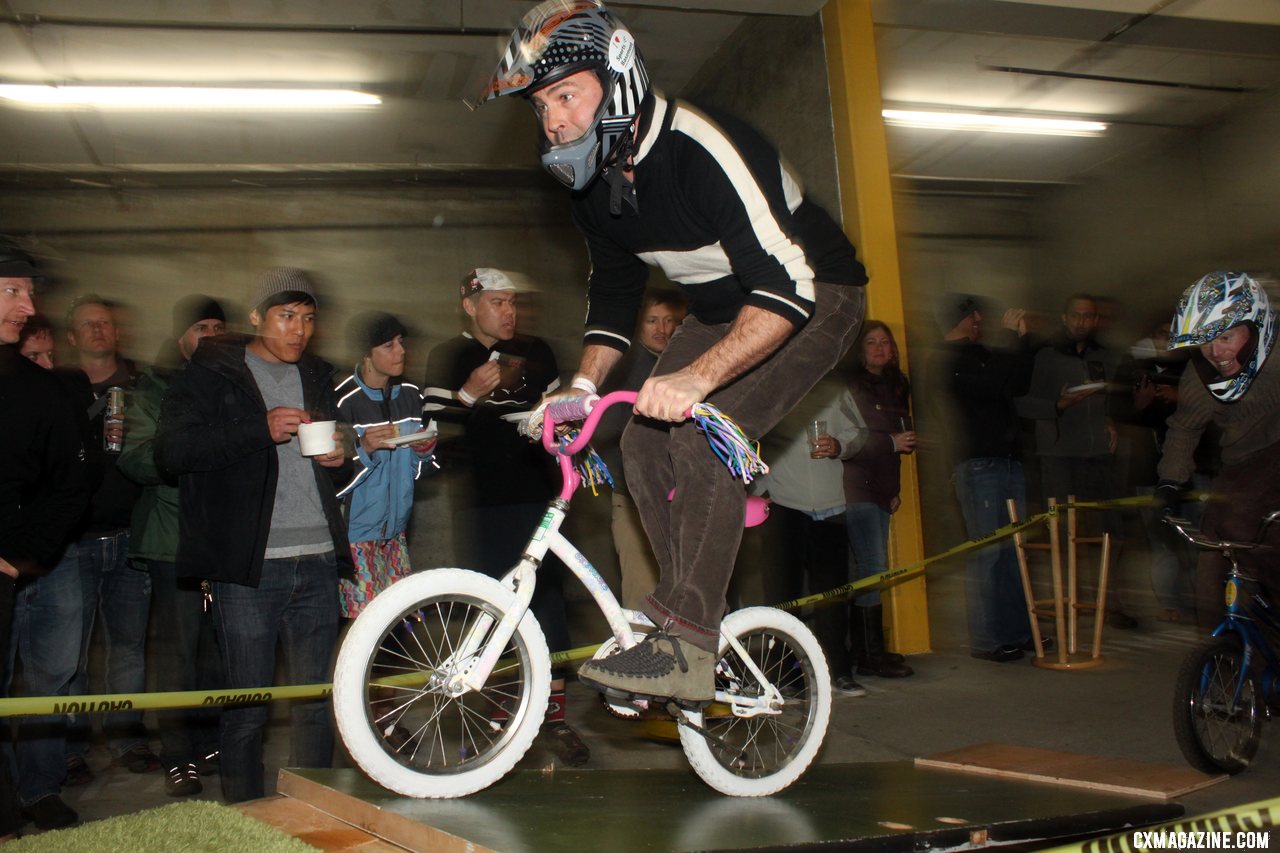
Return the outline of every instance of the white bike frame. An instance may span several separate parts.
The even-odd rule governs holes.
[[[588,591],[604,616],[619,647],[625,650],[636,644],[632,625],[653,629],[655,625],[645,614],[622,608],[605,581],[591,563],[560,531],[573,494],[580,482],[567,451],[553,447],[554,430],[547,426],[542,435],[543,448],[556,455],[564,481],[559,497],[553,500],[530,539],[519,562],[501,581],[515,592],[515,603],[494,626],[492,617],[481,617],[469,631],[460,648],[451,658],[454,663],[467,662],[455,670],[447,685],[448,692],[455,696],[470,690],[479,690],[485,683],[528,608],[536,581],[536,572],[549,550],[562,560]],[[552,404],[546,408],[545,419],[551,424],[588,417],[582,433],[568,447],[575,451],[584,449],[604,409],[617,402],[635,402],[635,392],[615,392],[603,398],[589,398]],[[780,713],[783,698],[736,639],[722,630],[721,635],[758,682],[768,687],[759,697],[745,698],[717,691],[717,701],[729,704],[737,717]],[[598,406],[587,405],[594,399]]]
[[[559,558],[587,589],[609,625],[615,640],[623,650],[636,645],[633,626],[651,629],[657,626],[644,613],[623,608],[597,569],[560,531],[568,509],[567,501],[556,499],[550,505],[528,543],[520,561],[502,580],[503,584],[513,589],[516,596],[515,606],[508,610],[490,634],[491,619],[480,620],[473,628],[457,654],[461,660],[474,657],[482,641],[485,647],[479,657],[451,686],[458,692],[481,689],[528,608],[536,581],[536,571],[549,551]],[[746,717],[780,713],[783,698],[734,636],[722,632],[722,636],[759,683],[768,687],[759,697],[749,698],[717,691],[715,700],[730,705],[735,715]]]

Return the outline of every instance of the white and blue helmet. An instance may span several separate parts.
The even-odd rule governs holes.
[[[649,76],[632,35],[623,23],[598,0],[546,0],[525,15],[520,26],[514,30],[482,101],[513,94],[529,95],[565,77],[583,70],[594,70],[605,93],[590,129],[581,138],[555,146],[543,135],[540,146],[542,166],[561,183],[574,190],[582,190],[629,145],[649,84]]]
[[[1249,324],[1251,332],[1250,344],[1238,354],[1243,370],[1231,377],[1217,376],[1206,380],[1206,386],[1215,398],[1223,402],[1233,402],[1244,396],[1272,349],[1277,333],[1277,321],[1266,291],[1248,274],[1240,272],[1215,272],[1205,275],[1183,293],[1171,324],[1169,350],[1200,346],[1208,343],[1229,329],[1242,324]]]

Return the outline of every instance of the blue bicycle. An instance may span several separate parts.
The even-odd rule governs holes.
[[[1231,564],[1224,590],[1226,614],[1211,636],[1190,652],[1180,667],[1174,699],[1173,722],[1178,743],[1189,764],[1204,772],[1236,774],[1249,766],[1260,744],[1262,725],[1271,713],[1267,702],[1280,699],[1280,657],[1268,638],[1265,626],[1280,633],[1280,616],[1253,579],[1241,571],[1236,553],[1258,549],[1269,526],[1280,518],[1279,509],[1264,518],[1257,539],[1250,543],[1212,540],[1191,527],[1191,522],[1177,518],[1166,519],[1185,539],[1201,549],[1219,551]]]

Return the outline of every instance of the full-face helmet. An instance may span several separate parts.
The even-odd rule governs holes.
[[[578,139],[556,145],[543,135],[540,146],[542,164],[555,179],[574,190],[583,190],[604,167],[616,161],[629,147],[641,106],[649,89],[648,74],[633,37],[624,24],[598,0],[546,0],[526,14],[520,26],[515,29],[482,100],[516,94],[528,95],[582,70],[593,70],[602,85],[603,97],[590,128]]]
[[[1233,402],[1244,396],[1274,346],[1277,330],[1277,321],[1266,292],[1253,278],[1243,272],[1214,272],[1204,276],[1183,293],[1171,324],[1169,350],[1200,346],[1208,343],[1229,329],[1245,323],[1250,327],[1250,341],[1237,357],[1243,369],[1232,377],[1212,376],[1205,380],[1208,390],[1221,402]]]

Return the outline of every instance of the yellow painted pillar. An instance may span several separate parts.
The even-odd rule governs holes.
[[[867,316],[888,323],[897,342],[903,369],[908,369],[903,296],[876,54],[871,0],[830,0],[821,12],[827,56],[843,222],[869,273]],[[891,626],[889,648],[902,654],[930,651],[925,581],[923,576],[882,591],[887,621]],[[894,567],[915,562],[924,556],[916,457],[902,456],[901,507],[892,519],[889,547],[889,566]]]

